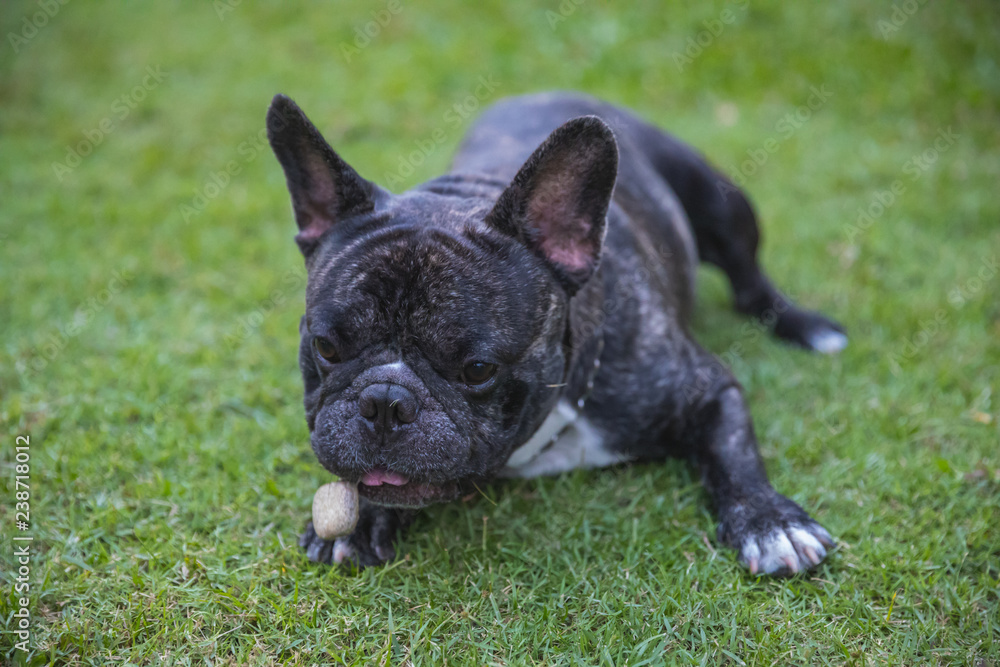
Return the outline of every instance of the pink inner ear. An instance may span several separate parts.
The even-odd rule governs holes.
[[[595,253],[595,249],[592,242],[584,236],[574,236],[570,238],[562,238],[556,236],[545,239],[540,246],[545,256],[554,263],[575,271],[582,271],[591,268]],[[578,217],[576,226],[587,226],[579,224],[580,220]],[[569,227],[575,226],[569,223]]]
[[[308,179],[307,200],[297,214],[300,231],[298,238],[305,240],[315,240],[332,227],[339,200],[337,191],[330,167],[320,154],[312,153],[305,158],[303,166]]]
[[[591,224],[585,217],[579,215],[576,204],[579,197],[578,182],[574,177],[571,170],[560,165],[546,165],[546,171],[550,174],[540,182],[530,197],[527,209],[528,218],[538,231],[539,246],[545,256],[552,262],[575,272],[591,268],[596,250],[590,238]]]

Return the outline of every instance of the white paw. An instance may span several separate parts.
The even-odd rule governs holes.
[[[824,329],[808,335],[807,342],[813,350],[826,354],[834,354],[839,352],[847,346],[848,340],[847,336],[840,332],[830,329]]]
[[[835,544],[828,532],[817,524],[803,525],[798,524],[775,530],[761,537],[749,537],[741,545],[739,558],[750,570],[751,574],[788,575],[807,570],[821,562],[827,553],[827,547],[831,547]]]

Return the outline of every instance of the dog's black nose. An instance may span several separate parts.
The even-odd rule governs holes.
[[[359,397],[359,412],[365,418],[387,430],[391,430],[398,425],[412,423],[417,417],[419,406],[416,398],[407,388],[394,384],[381,383],[370,385],[363,390]]]

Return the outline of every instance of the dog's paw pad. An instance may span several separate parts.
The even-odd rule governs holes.
[[[762,536],[752,536],[745,539],[740,547],[740,561],[747,566],[752,574],[766,574],[776,576],[788,576],[807,570],[817,565],[826,557],[828,547],[834,546],[833,539],[825,529],[815,523],[792,525],[776,529]]]
[[[844,333],[831,329],[821,329],[807,334],[806,339],[809,348],[815,351],[826,354],[835,354],[843,350],[848,345],[848,338]]]

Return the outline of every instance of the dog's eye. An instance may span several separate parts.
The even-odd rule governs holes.
[[[329,340],[321,337],[313,337],[313,346],[317,354],[330,363],[337,363],[339,360],[339,356],[335,347]]]
[[[466,364],[463,370],[463,381],[469,385],[481,385],[489,381],[495,374],[497,370],[497,364],[476,361]]]

